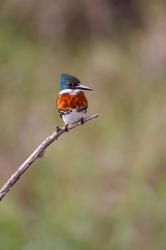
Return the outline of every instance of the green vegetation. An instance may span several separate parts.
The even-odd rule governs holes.
[[[59,89],[58,80],[61,72],[72,73],[97,91],[87,94],[89,101],[88,113],[101,113],[101,117],[66,134],[48,148],[44,158],[36,162],[14,187],[0,204],[0,250],[7,250],[134,250],[165,250],[166,220],[166,168],[166,86],[165,82],[166,76],[165,68],[166,64],[165,25],[166,21],[165,4],[159,1],[134,1],[133,6],[129,0],[122,6],[122,0],[117,7],[114,1],[99,1],[95,4],[90,1],[80,1],[78,6],[73,7],[73,2],[57,1],[23,1],[1,1],[0,6],[0,117],[0,184],[4,182],[17,167],[33,150],[41,141],[53,131],[58,124],[62,124],[56,109],[56,99]]]

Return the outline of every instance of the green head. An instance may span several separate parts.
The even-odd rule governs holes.
[[[61,90],[68,89],[77,89],[88,90],[92,90],[92,89],[84,85],[82,85],[79,79],[71,75],[67,74],[61,74],[60,79],[60,88]]]

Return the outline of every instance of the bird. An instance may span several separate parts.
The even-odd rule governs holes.
[[[82,84],[78,78],[72,75],[63,73],[60,77],[60,91],[58,95],[57,101],[57,105],[58,111],[60,115],[64,122],[66,130],[67,132],[68,126],[69,125],[71,125],[80,121],[83,125],[86,114],[88,106],[88,102],[86,97],[84,91],[90,91],[94,90],[89,87]]]

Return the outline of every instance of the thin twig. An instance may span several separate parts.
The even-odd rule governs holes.
[[[51,144],[56,140],[57,140],[59,136],[60,136],[67,131],[73,129],[78,126],[83,124],[81,122],[81,121],[79,122],[68,126],[66,131],[66,127],[62,127],[62,128],[57,127],[55,132],[53,133],[42,142],[34,151],[18,168],[11,176],[6,182],[3,186],[0,191],[0,201],[2,200],[12,187],[18,180],[21,176],[32,164],[37,158],[43,157],[45,151],[47,147]],[[89,117],[85,118],[84,122],[87,122],[98,117],[99,115],[100,114],[96,114]]]

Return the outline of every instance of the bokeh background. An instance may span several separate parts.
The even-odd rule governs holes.
[[[89,113],[101,113],[101,117],[64,135],[48,148],[44,158],[36,161],[32,168],[28,170],[0,204],[0,250],[143,250],[165,250],[166,224],[166,39],[166,5],[165,1],[125,0],[49,0],[45,1],[19,0],[1,0],[0,5],[0,184],[2,185],[11,174],[46,136],[53,132],[57,124],[63,125],[56,110],[56,100],[59,89],[59,76],[62,72],[73,74],[97,91],[86,94],[89,99]]]

